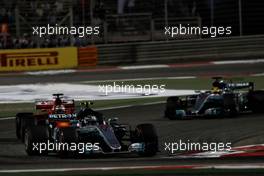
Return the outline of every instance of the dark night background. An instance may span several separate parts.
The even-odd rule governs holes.
[[[0,44],[6,48],[12,48],[37,47],[46,47],[76,45],[86,46],[92,40],[86,39],[79,39],[76,35],[72,43],[72,38],[68,36],[55,36],[58,38],[53,38],[49,36],[43,37],[41,41],[33,38],[30,34],[33,26],[45,26],[48,24],[60,24],[63,20],[63,25],[84,26],[89,26],[93,23],[100,26],[100,24],[102,29],[106,26],[107,35],[112,37],[114,36],[113,40],[109,40],[110,43],[120,42],[141,41],[150,41],[148,33],[154,29],[157,31],[152,34],[157,34],[155,40],[165,40],[163,36],[158,38],[165,25],[172,26],[182,24],[199,25],[207,27],[213,26],[218,27],[232,27],[232,32],[231,36],[264,34],[264,27],[263,23],[264,15],[264,1],[258,0],[163,0],[70,0],[11,0],[0,0]],[[96,42],[99,43],[104,43],[107,39],[106,35],[100,35]],[[242,26],[242,30],[240,31],[239,1],[241,2]],[[165,2],[167,2],[168,22],[165,17]],[[150,25],[152,21],[155,26],[151,29]],[[211,37],[204,35],[203,38]],[[1,36],[2,32],[5,35]],[[188,19],[192,20],[190,23]]]
[[[258,0],[242,0],[242,9],[243,31],[243,35],[263,34],[264,30],[264,24],[263,26],[264,16],[264,1]],[[214,26],[232,26],[234,35],[239,35],[239,0],[214,0]],[[211,4],[211,0],[196,0],[196,15],[199,15],[202,19],[202,24],[205,26],[211,26],[211,9],[210,11]],[[175,7],[171,6],[169,10],[171,16],[184,16],[185,14],[179,12]],[[189,4],[190,10],[194,0],[185,0],[182,2]],[[173,2],[179,2],[178,0]],[[161,5],[161,3],[158,4]]]
[[[243,30],[243,35],[258,34],[263,34],[264,28],[263,22],[264,18],[264,1],[256,0],[242,0],[242,8]],[[238,0],[215,0],[214,8],[215,6],[214,23],[216,25],[221,25],[225,26],[232,25],[233,27],[233,32],[238,35],[239,29],[239,11]],[[211,20],[210,19],[210,1],[206,0],[205,1],[201,0],[197,2],[197,10],[203,20],[203,25],[210,25]]]
[[[239,0],[168,0],[168,13],[169,17],[174,17],[199,16],[202,18],[202,22],[204,26],[211,26],[211,2],[214,2],[214,25],[219,26],[232,26],[234,35],[239,35]],[[264,1],[258,0],[241,0],[242,4],[243,33],[243,35],[262,34],[264,30],[263,22],[264,16]],[[125,8],[124,13],[152,13],[153,18],[164,18],[164,0],[150,0],[146,1],[140,0],[135,0],[134,2],[135,6],[132,11]],[[31,0],[13,1],[1,0],[0,5],[0,10],[5,9],[6,11],[10,11],[11,17],[9,21],[13,22],[14,18],[14,10],[17,5],[27,2],[31,3]],[[94,2],[97,4],[104,3],[104,15],[98,14],[102,16],[110,14],[117,14],[117,6],[118,0],[95,0]],[[84,1],[86,10],[85,15],[88,22],[89,20],[89,0],[75,0],[71,2],[74,4],[75,12],[75,16],[82,16],[82,11],[80,7]],[[5,16],[0,14],[0,23],[8,21]],[[51,0],[40,2],[54,4],[55,1]],[[195,15],[191,12],[195,5]],[[93,15],[98,15],[95,10]],[[23,10],[22,6],[20,10]],[[64,0],[59,1],[64,2]],[[129,0],[127,0],[128,5]]]

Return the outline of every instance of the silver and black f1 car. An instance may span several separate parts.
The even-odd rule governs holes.
[[[165,113],[165,117],[166,117],[172,120],[179,119],[193,118],[202,117],[231,117],[239,114],[245,112],[251,112],[253,113],[264,112],[264,90],[254,90],[254,83],[252,82],[235,83],[229,82],[224,81],[221,77],[214,77],[215,81],[214,81],[212,86],[212,90],[208,91],[200,91],[193,95],[182,97],[178,97],[176,96],[172,97],[168,97],[166,105]],[[246,91],[243,89],[247,89]]]
[[[37,103],[37,109],[42,108],[40,113],[19,113],[16,118],[17,126],[17,135],[25,144],[25,149],[28,155],[41,155],[50,153],[50,152],[59,154],[62,157],[84,154],[105,154],[128,153],[136,153],[142,156],[154,156],[158,150],[158,139],[156,131],[152,124],[141,124],[136,126],[135,129],[128,125],[118,123],[117,118],[105,120],[104,116],[100,113],[91,109],[89,102],[82,103],[82,108],[78,113],[74,113],[72,101],[62,99],[62,94],[55,94],[54,100],[40,103]],[[40,145],[42,146],[41,151],[39,150]],[[40,144],[37,148],[36,144]],[[47,146],[51,146],[52,150]]]

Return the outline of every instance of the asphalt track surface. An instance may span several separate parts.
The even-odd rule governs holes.
[[[0,121],[0,170],[7,169],[37,169],[46,168],[101,167],[153,165],[178,165],[201,164],[246,164],[263,163],[263,158],[250,158],[238,159],[234,158],[224,159],[176,159],[168,156],[167,152],[164,149],[164,142],[176,142],[180,140],[185,141],[202,142],[231,142],[233,146],[247,145],[252,144],[264,143],[264,125],[264,115],[243,115],[239,117],[230,118],[206,119],[195,119],[189,120],[173,121],[163,118],[164,104],[157,105],[137,106],[133,107],[109,110],[102,111],[106,117],[119,117],[120,122],[128,123],[134,126],[141,123],[153,123],[157,129],[160,141],[160,153],[156,156],[152,158],[139,158],[135,156],[117,156],[94,158],[70,159],[61,159],[56,156],[40,157],[31,157],[27,156],[24,150],[24,146],[15,138],[15,131],[14,120],[8,120]],[[179,69],[156,69],[124,71],[115,71],[107,73],[80,73],[52,76],[52,81],[59,82],[85,81],[90,80],[120,79],[131,78],[174,76],[206,75],[210,74],[221,75],[225,73],[231,75],[238,75],[242,73],[263,73],[264,64],[256,64],[250,66],[246,65],[228,66],[214,66]],[[51,82],[51,76],[0,76],[0,84],[21,84],[41,82]]]
[[[10,74],[11,75],[4,74],[0,74],[0,85],[24,84],[37,83],[58,83],[86,81],[100,80],[117,79],[130,79],[141,78],[164,77],[192,76],[205,76],[210,77],[216,75],[225,75],[229,76],[244,75],[259,73],[264,73],[264,63],[256,63],[254,64],[220,65],[197,66],[191,67],[160,68],[152,69],[126,70],[121,70],[101,69],[101,71],[97,71],[93,72],[90,70],[86,72],[85,70],[80,72],[72,73],[57,75],[40,75],[36,76],[32,75],[28,75]]]
[[[263,115],[246,115],[234,118],[214,119],[197,119],[177,121],[170,121],[162,117],[163,115],[164,105],[159,105],[139,106],[114,110],[103,111],[106,117],[119,117],[120,122],[129,123],[133,126],[140,123],[153,123],[157,129],[160,140],[160,152],[157,157],[149,158],[138,158],[137,156],[121,155],[109,157],[93,158],[71,159],[61,159],[56,156],[40,157],[28,157],[24,151],[24,147],[20,142],[15,139],[15,135],[14,120],[1,121],[0,144],[0,169],[27,169],[81,167],[131,166],[146,165],[174,165],[205,164],[248,163],[260,163],[263,158],[237,159],[203,159],[181,159],[167,158],[168,154],[164,150],[165,142],[176,142],[180,140],[187,142],[189,140],[195,142],[204,141],[209,143],[212,142],[231,142],[234,146],[241,145],[245,145],[257,143],[264,143],[263,137],[264,133],[263,127],[264,119]]]

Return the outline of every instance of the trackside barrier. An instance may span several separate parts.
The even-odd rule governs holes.
[[[97,45],[99,54],[99,64],[107,64],[130,63],[134,62],[141,63],[145,62],[149,63],[158,62],[166,62],[170,61],[174,62],[193,61],[205,61],[218,60],[239,59],[264,58],[264,35],[258,35],[256,36],[232,37],[227,38],[205,39],[197,39],[169,41],[155,42],[143,42],[123,44],[111,44]]]
[[[98,57],[97,47],[93,46],[90,47],[78,48],[78,66],[81,67],[92,67],[97,65],[97,61]]]
[[[42,70],[61,69],[74,68],[78,66],[77,52],[77,48],[75,47],[67,47],[65,48],[60,48],[38,49],[24,49],[4,50],[0,50],[0,71],[23,71]]]

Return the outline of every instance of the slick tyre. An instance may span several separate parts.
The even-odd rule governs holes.
[[[76,143],[74,144],[78,145],[78,134],[76,130],[76,128],[70,127],[68,128],[61,128],[59,134],[59,143],[62,144],[67,144]],[[60,158],[63,158],[74,157],[78,155],[78,151],[70,151],[69,148],[61,148],[57,151],[58,153]]]
[[[264,91],[262,90],[258,90],[250,92],[248,94],[248,105],[251,110],[255,113],[263,113],[264,111]]]
[[[177,97],[168,97],[166,105],[165,113],[165,117],[171,120],[175,120],[176,119],[176,115],[175,112],[177,108],[177,102],[179,99],[179,97],[175,96]]]
[[[238,112],[236,103],[235,99],[235,95],[233,94],[224,94],[223,97],[224,102],[224,106],[223,108],[227,111],[225,115],[228,117],[233,117],[237,116]]]
[[[15,124],[16,128],[16,133],[17,139],[20,139],[23,143],[24,139],[25,130],[27,127],[34,126],[34,124],[33,113],[18,113],[16,116]]]
[[[139,153],[140,156],[150,157],[156,155],[156,154],[158,151],[158,137],[155,128],[152,124],[140,124],[139,126],[138,124],[135,130],[136,136],[136,141],[139,142],[143,142],[144,144],[144,151]]]
[[[33,126],[26,129],[25,132],[24,138],[25,148],[26,153],[30,156],[46,155],[48,154],[47,145],[45,147],[47,148],[42,148],[42,150],[40,150],[40,144],[43,143],[47,143],[47,142],[49,138],[49,132],[47,127],[43,126]]]

